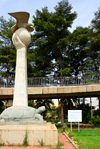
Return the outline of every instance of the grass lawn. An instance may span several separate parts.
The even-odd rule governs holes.
[[[94,129],[96,128],[92,129],[88,129],[90,128],[86,129],[80,129],[80,132],[78,132],[78,131],[73,129],[73,131],[72,131],[75,135],[76,136],[76,140],[78,143],[79,145],[80,143],[80,149],[82,146],[82,149],[100,149],[100,128]]]

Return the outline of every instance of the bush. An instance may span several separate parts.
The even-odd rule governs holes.
[[[49,119],[48,117],[48,122],[54,123],[53,124],[58,122],[60,120],[56,119],[55,119],[51,117]]]
[[[55,123],[56,127],[58,128],[62,128],[63,124],[64,123]]]
[[[67,124],[63,124],[62,128],[62,132],[64,132],[68,130]]]
[[[76,135],[71,131],[69,131],[68,134],[69,137],[74,137]]]
[[[96,126],[100,125],[100,116],[98,114],[97,116],[93,116],[89,122],[90,124],[94,124]]]
[[[98,109],[94,111],[93,114],[95,116],[100,115],[99,109]]]

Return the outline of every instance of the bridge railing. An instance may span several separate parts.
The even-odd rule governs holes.
[[[80,85],[92,84],[96,84],[100,83],[100,75],[86,75],[88,76],[84,75],[86,76],[78,76],[62,77],[40,77],[28,78],[27,81],[28,87],[38,87],[42,86],[40,87],[45,86],[65,86]],[[0,86],[1,88],[8,87],[14,87],[14,78],[10,78],[8,79],[4,78],[0,78]]]

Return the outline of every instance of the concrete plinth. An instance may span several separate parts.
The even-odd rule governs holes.
[[[23,144],[23,142],[25,135],[25,134],[27,130],[28,137],[28,141],[29,145],[36,146],[42,145],[40,143],[43,139],[44,145],[56,145],[58,141],[58,134],[57,129],[55,125],[50,123],[45,123],[47,124],[42,124],[26,125],[0,125],[0,143],[4,143],[6,145],[12,144],[15,145]]]

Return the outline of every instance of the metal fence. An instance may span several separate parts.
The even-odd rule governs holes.
[[[46,86],[50,87],[48,86],[62,86],[81,85],[92,84],[96,84],[100,83],[100,75],[86,75],[88,76],[84,75],[86,76],[78,76],[62,77],[40,77],[28,78],[27,81],[28,87],[35,87]],[[4,78],[0,78],[0,86],[1,88],[10,87],[14,87],[14,80],[16,79],[12,78],[8,78],[10,79]]]

